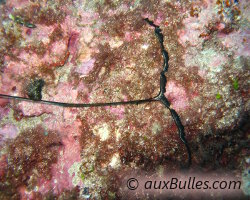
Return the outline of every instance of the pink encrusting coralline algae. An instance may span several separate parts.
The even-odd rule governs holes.
[[[66,0],[32,0],[0,0],[0,94],[30,98],[34,101],[20,101],[16,99],[0,99],[0,199],[126,199],[126,185],[119,186],[122,178],[128,171],[135,170],[157,173],[162,169],[166,171],[179,171],[188,158],[185,146],[179,138],[178,127],[169,110],[174,109],[178,115],[185,129],[185,136],[192,154],[192,163],[190,170],[200,170],[204,172],[215,170],[233,170],[236,175],[242,177],[242,199],[247,198],[250,193],[246,186],[247,182],[244,174],[248,171],[249,163],[247,148],[249,112],[249,62],[250,21],[248,1],[218,0],[204,0],[200,1],[184,0],[177,1],[171,0],[102,1]],[[165,48],[169,56],[169,67],[165,75],[167,79],[165,96],[171,104],[168,109],[158,101],[135,104],[81,108],[70,108],[38,103],[42,100],[67,103],[102,103],[139,100],[153,98],[160,93],[160,75],[162,71],[163,61],[161,46],[154,32],[155,28],[147,24],[146,17],[162,30]],[[192,195],[186,198],[198,198]],[[210,194],[209,199],[216,198]]]

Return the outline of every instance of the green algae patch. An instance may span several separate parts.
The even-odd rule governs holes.
[[[237,79],[234,79],[233,82],[233,86],[235,90],[238,90],[239,88],[239,84]]]
[[[36,28],[36,25],[24,20],[23,18],[19,16],[15,16],[11,14],[9,16],[10,20],[11,19],[17,23],[23,26],[26,26],[28,28]]]
[[[217,93],[216,95],[216,99],[221,99],[222,98],[221,94]]]

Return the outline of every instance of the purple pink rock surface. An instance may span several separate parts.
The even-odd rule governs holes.
[[[42,90],[42,99],[68,103],[94,103],[126,101],[151,98],[158,95],[163,61],[159,43],[152,28],[142,18],[148,18],[161,27],[164,37],[164,45],[169,54],[169,69],[167,73],[166,97],[181,118],[192,153],[192,165],[190,170],[230,170],[240,176],[249,168],[249,123],[249,98],[250,28],[249,1],[217,0],[192,1],[151,0],[118,1],[100,0],[87,1],[81,0],[8,0],[0,2],[0,93],[15,96],[28,97],[27,88],[29,83],[38,79],[44,80],[45,84]],[[187,152],[178,135],[178,131],[169,111],[159,102],[150,102],[138,105],[123,105],[111,107],[79,108],[67,108],[24,101],[0,99],[0,199],[84,199],[83,192],[87,187],[92,199],[114,199],[125,198],[119,190],[119,181],[126,172],[132,169],[156,172],[161,166],[166,170],[178,171],[187,159]],[[243,196],[249,195],[250,191],[245,190]],[[28,24],[36,25],[29,29]]]

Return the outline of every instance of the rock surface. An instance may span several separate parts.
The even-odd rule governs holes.
[[[249,159],[247,151],[249,134],[249,70],[250,54],[249,47],[250,21],[248,1],[224,1],[216,0],[191,1],[185,0],[177,1],[163,0],[115,1],[53,0],[49,1],[8,0],[0,2],[0,93],[16,96],[29,97],[27,86],[34,80],[43,80],[42,100],[73,103],[88,103],[126,101],[151,98],[159,93],[159,80],[163,62],[160,46],[153,29],[142,18],[148,18],[161,27],[164,38],[164,45],[169,54],[169,69],[167,73],[166,96],[180,117],[185,128],[186,136],[191,148],[193,164],[190,169],[206,171],[217,169],[234,170],[237,175],[248,169]],[[44,199],[48,198],[69,199],[84,199],[83,194],[87,187],[93,198],[101,199],[110,198],[122,198],[117,183],[120,176],[128,170],[137,169],[148,171],[156,171],[161,165],[166,170],[179,170],[182,163],[188,159],[185,147],[179,138],[177,128],[168,110],[159,102],[153,102],[137,105],[125,105],[110,107],[80,108],[66,108],[30,102],[0,99],[0,172],[1,186],[0,199]]]

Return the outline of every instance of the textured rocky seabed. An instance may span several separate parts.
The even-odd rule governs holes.
[[[243,182],[242,199],[250,195],[249,182],[249,108],[250,23],[250,5],[248,0],[237,1],[229,0],[134,0],[130,1],[108,0],[0,0],[0,94],[68,103],[94,103],[127,101],[152,98],[159,94],[161,72],[163,63],[160,45],[154,33],[154,29],[145,22],[144,18],[148,18],[161,28],[164,39],[164,45],[169,55],[169,68],[167,74],[166,96],[181,119],[192,154],[192,164],[189,170],[207,172],[216,170],[229,171],[240,177]],[[156,173],[160,170],[171,171],[179,171],[188,158],[185,146],[180,139],[176,125],[169,111],[159,102],[149,102],[144,104],[111,106],[87,108],[67,108],[31,102],[0,98],[0,199],[87,199],[86,189],[91,199],[122,199],[125,195],[119,188],[122,177],[131,170],[139,170]],[[40,94],[33,94],[40,89]]]

